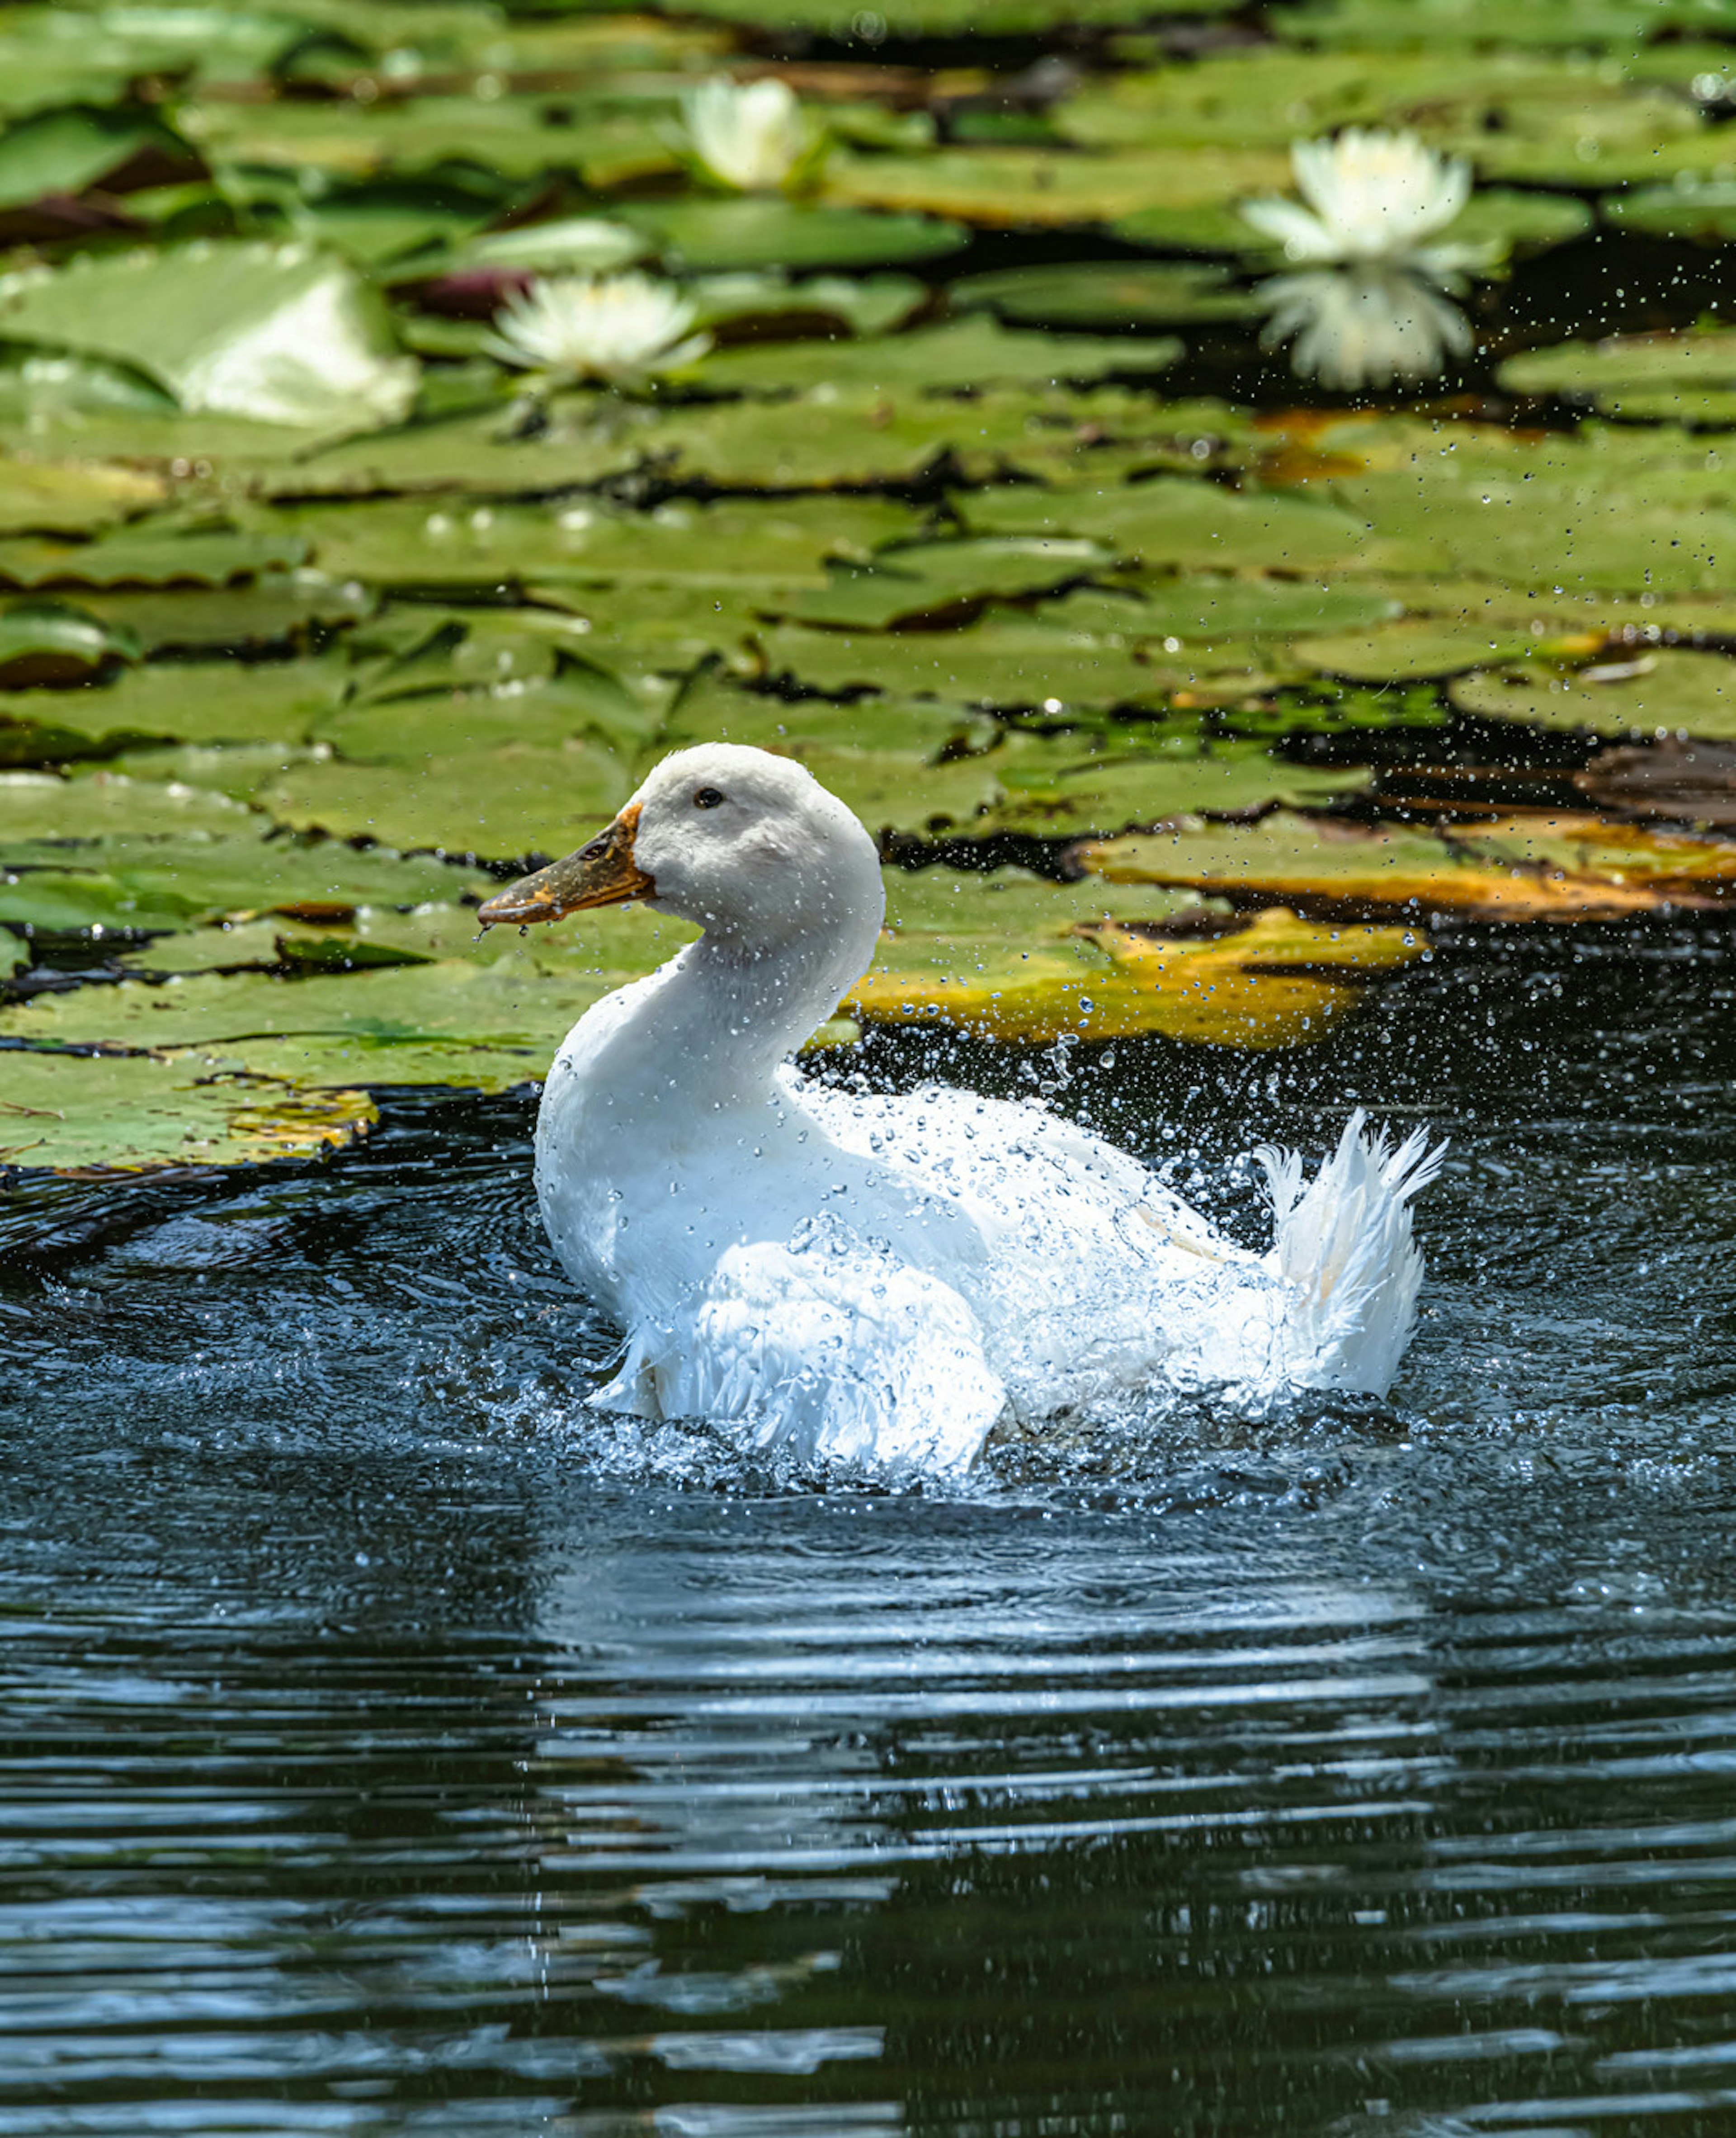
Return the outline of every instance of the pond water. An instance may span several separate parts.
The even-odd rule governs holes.
[[[0,2134],[656,2132],[731,2138],[848,2133],[1719,2133],[1736,2127],[1736,963],[1727,932],[1650,928],[1447,938],[1323,1047],[1265,1057],[1124,1042],[1113,1074],[1082,1049],[1058,1092],[1238,1222],[1258,1223],[1239,1150],[1274,1131],[1319,1152],[1349,1101],[1451,1133],[1453,1154],[1419,1221],[1431,1267],[1425,1320],[1393,1398],[1253,1425],[1207,1413],[992,1456],[963,1489],[895,1496],[757,1469],[700,1431],[637,1432],[587,1413],[583,1392],[612,1339],[554,1277],[530,1202],[526,1106],[404,1101],[365,1146],[322,1166],[18,1187],[0,1222],[0,1345],[15,1364],[0,1500]],[[1007,1083],[1052,1061],[956,1053],[944,1074]],[[889,1077],[930,1066],[884,1042]]]

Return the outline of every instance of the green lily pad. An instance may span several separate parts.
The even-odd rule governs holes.
[[[197,744],[300,741],[344,686],[346,671],[342,662],[324,657],[280,662],[191,661],[129,667],[100,686],[77,691],[0,698],[0,716],[27,724],[62,723],[102,754],[142,738],[156,737]]]
[[[336,581],[311,569],[262,573],[253,583],[204,593],[172,589],[92,591],[81,595],[79,606],[115,637],[122,634],[151,653],[207,651],[221,647],[248,651],[297,642],[313,625],[339,628],[372,613],[377,598],[357,580]]]
[[[86,611],[45,603],[18,603],[0,613],[0,689],[80,684],[119,662],[139,658],[139,642],[121,621],[106,622]]]
[[[890,214],[851,207],[799,204],[779,199],[744,198],[737,199],[625,203],[617,211],[621,222],[661,252],[671,268],[698,274],[746,269],[856,268],[906,264],[942,256],[963,244],[965,234],[953,224],[922,214]]]
[[[366,1094],[353,1090],[300,1091],[271,1079],[202,1076],[194,1064],[143,1057],[89,1057],[15,1050],[6,1053],[6,1096],[0,1099],[0,1165],[67,1171],[232,1165],[281,1157],[306,1157],[349,1141],[377,1118],[377,1107]]]
[[[753,672],[824,692],[879,689],[975,706],[1061,711],[1094,707],[1166,705],[1177,691],[1199,691],[1194,703],[1238,699],[1270,683],[1270,673],[1253,666],[1244,646],[1222,666],[1203,669],[1184,652],[1172,658],[1154,658],[1137,642],[1117,633],[1092,632],[1060,622],[991,609],[979,620],[958,630],[880,634],[788,625],[769,627],[755,635]]]
[[[0,209],[36,201],[46,195],[75,196],[122,174],[127,166],[150,161],[172,168],[178,164],[196,171],[197,160],[183,141],[158,120],[139,114],[109,111],[89,105],[70,105],[59,110],[41,111],[0,133]]]
[[[695,306],[697,324],[705,327],[731,326],[741,332],[744,321],[754,323],[763,329],[773,322],[839,325],[855,336],[870,337],[887,334],[900,326],[929,300],[928,287],[914,277],[892,274],[858,276],[821,274],[796,280],[773,271],[750,271],[705,276],[689,285],[686,291]]]
[[[1354,564],[1366,543],[1366,530],[1347,514],[1321,500],[1274,492],[1231,491],[1214,484],[1163,476],[1147,482],[1100,489],[1009,488],[983,491],[963,501],[972,528],[979,533],[1088,534],[1146,570],[1192,567],[1313,570]]]
[[[1573,342],[1507,359],[1498,373],[1501,384],[1514,393],[1560,393],[1631,419],[1727,423],[1736,421],[1736,331],[1718,330],[1611,338],[1597,343]]]
[[[1246,318],[1259,310],[1251,292],[1236,287],[1223,267],[1195,264],[1123,261],[1079,262],[1004,269],[968,277],[950,286],[949,301],[957,310],[987,310],[1020,325],[1069,329],[1126,326],[1148,328]]]
[[[172,836],[170,819],[154,835],[112,836],[76,851],[47,839],[19,838],[0,845],[0,923],[48,931],[171,930],[238,915],[290,909],[345,910],[368,903],[413,905],[487,888],[487,878],[432,859],[407,859],[383,850],[356,850],[339,842],[267,838],[266,820],[255,818],[257,829],[245,837]]]
[[[1374,626],[1400,615],[1402,603],[1384,589],[1355,583],[1182,573],[1168,578],[1147,578],[1137,590],[1077,591],[1059,600],[1040,604],[1036,613],[1046,620],[1101,634],[1125,637],[1144,646],[1174,640],[1156,649],[1170,655],[1213,647],[1233,639],[1284,640],[1301,633]]]
[[[707,387],[749,393],[807,388],[824,394],[925,393],[1095,379],[1111,371],[1139,372],[1163,369],[1179,355],[1181,344],[1172,339],[1046,334],[1005,329],[988,317],[973,317],[895,335],[829,344],[822,351],[807,344],[725,349],[711,357],[704,370]]]
[[[476,268],[524,270],[542,273],[607,272],[642,257],[650,247],[646,236],[618,219],[591,215],[561,217],[475,234],[447,249],[437,264],[441,273]]]
[[[883,551],[869,568],[835,568],[826,590],[802,595],[781,609],[795,621],[880,629],[948,613],[977,610],[988,600],[1044,592],[1104,569],[1113,561],[1111,554],[1095,543],[1052,538],[1014,538],[908,544]]]
[[[95,531],[146,511],[164,501],[168,487],[159,476],[134,468],[36,461],[10,456],[0,457],[0,534],[73,534]]]
[[[1709,739],[1736,739],[1736,664],[1726,654],[1665,649],[1624,658],[1618,655],[1588,666],[1557,666],[1546,661],[1526,661],[1462,677],[1451,687],[1452,701],[1462,710],[1485,716],[1588,730],[1613,736],[1689,735]]]
[[[1736,178],[1715,175],[1670,184],[1634,187],[1607,195],[1602,204],[1605,213],[1617,227],[1654,237],[1724,241],[1736,235]]]
[[[1356,1002],[1363,982],[1421,955],[1425,946],[1414,929],[1319,925],[1275,908],[1238,922],[1168,895],[1153,908],[1147,887],[1031,886],[1001,873],[967,878],[927,870],[889,889],[889,929],[875,963],[842,1007],[863,1023],[948,1023],[992,1040],[1030,1045],[1051,1043],[1064,1035],[1102,1040],[1151,1032],[1187,1042],[1261,1050],[1317,1042]]]
[[[1095,154],[1007,148],[944,149],[924,156],[836,156],[827,169],[828,198],[882,210],[918,211],[988,227],[1007,228],[1115,222],[1160,202],[1174,207],[1220,206],[1255,193],[1281,190],[1286,183],[1288,163],[1278,149],[1173,147],[1164,145]]]
[[[413,360],[393,354],[383,308],[345,262],[301,247],[202,242],[165,252],[80,256],[59,272],[27,271],[0,281],[0,334],[138,365],[172,393],[183,409],[325,432],[366,429],[401,419],[414,399],[417,370]]]
[[[1282,11],[1274,23],[1280,35],[1310,43],[1373,50],[1419,46],[1433,55],[1441,48],[1513,46],[1614,50],[1625,54],[1647,37],[1706,27],[1708,11],[1700,0],[1309,0],[1309,4]]]
[[[418,767],[330,760],[295,764],[258,790],[257,802],[280,825],[325,832],[340,839],[363,837],[403,850],[428,850],[509,860],[533,852],[561,853],[578,845],[627,801],[636,783],[628,765],[595,743],[574,735],[556,747],[513,743],[427,754]]]
[[[878,499],[783,499],[763,502],[672,500],[649,512],[627,513],[588,497],[549,507],[498,505],[432,510],[424,503],[393,500],[302,509],[287,518],[329,574],[387,587],[499,591],[504,585],[600,580],[691,587],[825,585],[824,559],[833,555],[865,558],[875,545],[919,528],[919,517],[905,506]]]
[[[30,588],[58,586],[98,588],[192,584],[216,588],[255,578],[267,569],[292,568],[305,560],[306,544],[291,534],[218,530],[158,530],[147,522],[79,544],[47,540],[0,540],[0,583]]]
[[[1391,418],[1332,424],[1315,434],[1319,476],[1303,475],[1294,488],[1329,498],[1364,525],[1355,569],[1387,578],[1482,579],[1560,599],[1587,593],[1674,596],[1715,591],[1728,583],[1729,559],[1736,554],[1736,466],[1684,433],[1587,424],[1578,434],[1534,436],[1459,423],[1445,429]]]

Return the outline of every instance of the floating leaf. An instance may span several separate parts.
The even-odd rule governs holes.
[[[37,114],[0,134],[0,209],[33,202],[47,194],[77,195],[102,183],[111,189],[132,166],[142,177],[158,166],[166,176],[177,168],[197,171],[197,163],[184,143],[158,120],[137,113],[110,112],[82,104]]]
[[[371,613],[377,598],[356,580],[337,581],[311,569],[262,573],[253,583],[210,592],[185,592],[174,589],[93,591],[81,595],[79,607],[106,627],[111,637],[123,634],[152,653],[229,648],[240,651],[283,646],[300,638],[311,626],[341,627]]]
[[[1364,546],[1367,530],[1348,515],[1324,502],[1275,492],[1233,491],[1214,484],[1165,476],[1143,483],[1055,491],[1024,488],[988,489],[963,501],[973,529],[982,533],[1084,534],[1113,548],[1127,561],[1147,569],[1253,567],[1295,571],[1355,563]]]
[[[302,510],[286,520],[311,545],[326,571],[384,586],[485,590],[495,596],[508,585],[574,580],[644,581],[697,588],[735,585],[824,586],[827,556],[866,556],[875,545],[918,530],[921,520],[908,507],[878,499],[697,502],[675,499],[648,512],[627,512],[588,497],[551,507],[482,506],[432,510],[422,503],[379,502]]]
[[[1004,269],[968,277],[950,286],[948,298],[955,310],[985,309],[1019,324],[1067,329],[1125,326],[1146,328],[1247,318],[1259,308],[1251,292],[1234,286],[1226,269],[1212,266],[1134,261],[1076,262]]]
[[[1463,677],[1451,686],[1452,700],[1460,710],[1487,717],[1524,720],[1552,727],[1581,728],[1611,735],[1690,735],[1705,738],[1736,738],[1736,662],[1723,653],[1665,650],[1609,658],[1587,667],[1530,661]]]
[[[166,500],[167,486],[158,476],[132,468],[35,461],[0,456],[0,534],[90,533],[147,510]]]
[[[792,271],[823,267],[851,268],[905,264],[946,254],[962,245],[965,235],[955,225],[924,215],[890,214],[843,207],[802,205],[779,199],[746,198],[718,201],[637,202],[622,204],[620,220],[663,253],[668,266],[690,274],[769,267]]]
[[[1736,178],[1715,175],[1666,185],[1637,186],[1608,195],[1602,204],[1606,214],[1618,228],[1654,237],[1724,241],[1736,235]]]
[[[708,361],[704,377],[708,386],[745,393],[813,388],[817,373],[822,394],[830,395],[865,391],[890,395],[1094,379],[1112,371],[1134,372],[1163,369],[1180,354],[1180,344],[1173,340],[1044,334],[1005,329],[988,317],[975,317],[875,339],[835,344],[820,351],[809,344],[723,350]]]
[[[1573,342],[1511,359],[1500,367],[1499,380],[1510,392],[1529,394],[1553,393],[1589,402],[1605,412],[1636,419],[1656,418],[1690,422],[1729,422],[1736,419],[1736,331],[1719,330],[1610,338],[1597,343]]]
[[[344,665],[329,657],[279,662],[193,661],[126,668],[100,685],[76,692],[56,691],[51,699],[26,695],[0,700],[0,716],[22,721],[64,723],[100,750],[153,735],[193,743],[295,742],[309,733],[316,717],[344,686]]]
[[[1736,896],[1736,845],[1646,832],[1587,816],[1518,816],[1460,828],[1449,837],[1277,813],[1251,826],[1187,828],[1082,847],[1076,857],[1085,869],[1109,881],[1189,886],[1241,903],[1283,904],[1321,917],[1375,918],[1456,915],[1490,920],[1573,921],[1612,919],[1673,905],[1705,906]]]
[[[1103,1040],[1151,1032],[1187,1041],[1262,1049],[1316,1041],[1358,998],[1358,981],[1419,956],[1424,946],[1412,930],[1314,926],[1277,909],[1238,923],[1173,899],[1153,910],[1139,891],[1031,884],[1002,874],[964,877],[934,869],[889,886],[889,933],[874,966],[842,1007],[867,1023],[946,1023],[1003,1042],[1047,1045],[1064,1035]]]
[[[12,689],[82,683],[104,669],[139,657],[139,642],[121,622],[107,623],[86,611],[47,603],[17,603],[0,613],[0,687]]]
[[[32,588],[55,586],[106,588],[130,585],[162,587],[183,583],[216,588],[255,578],[267,569],[292,567],[303,562],[307,546],[294,534],[217,530],[158,530],[146,522],[81,544],[48,541],[0,540],[0,583]]]
[[[61,1170],[232,1165],[285,1157],[306,1157],[350,1141],[378,1116],[368,1095],[355,1090],[300,1091],[274,1080],[202,1076],[196,1064],[144,1057],[89,1057],[14,1050],[6,1054],[5,1096],[0,1099],[0,1164]]]
[[[948,149],[922,156],[839,156],[827,167],[827,189],[831,198],[884,209],[914,210],[992,227],[1109,222],[1159,202],[1178,207],[1226,204],[1250,194],[1282,189],[1288,165],[1280,151],[1229,148],[1206,150],[1163,146],[1093,155],[1013,148]]]
[[[882,551],[870,568],[836,568],[825,592],[802,595],[781,608],[795,621],[880,628],[949,613],[973,613],[989,600],[1047,591],[1105,569],[1113,561],[1111,553],[1090,542],[1050,538],[1009,538],[907,544]]]
[[[300,246],[202,243],[166,252],[79,258],[60,272],[27,271],[0,281],[0,330],[9,336],[137,364],[163,384],[185,410],[324,431],[363,429],[396,421],[407,413],[417,388],[415,362],[393,354],[383,310],[346,263]]]

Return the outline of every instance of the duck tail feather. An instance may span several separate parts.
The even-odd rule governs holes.
[[[1275,1219],[1275,1237],[1267,1264],[1287,1286],[1284,1330],[1289,1377],[1295,1384],[1386,1394],[1413,1330],[1424,1264],[1412,1233],[1412,1200],[1437,1176],[1447,1148],[1418,1129],[1400,1144],[1369,1127],[1360,1107],[1348,1120],[1336,1149],[1304,1188],[1300,1154],[1267,1148],[1255,1154],[1265,1173]]]

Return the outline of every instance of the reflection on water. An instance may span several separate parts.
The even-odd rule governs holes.
[[[893,1498],[752,1472],[702,1430],[605,1426],[582,1400],[611,1335],[551,1276],[529,1206],[523,1108],[401,1110],[371,1152],[326,1168],[234,1180],[24,1189],[0,1220],[0,1337],[10,1378],[0,1496],[0,2134],[415,2134],[1256,2133],[1724,2132],[1736,2126],[1736,961],[1720,938],[1463,945],[1397,982],[1353,1031],[1295,1062],[1119,1048],[1114,1078],[1082,1060],[1066,1097],[1189,1173],[1233,1221],[1252,1208],[1231,1154],[1273,1128],[1318,1147],[1348,1096],[1453,1134],[1452,1167],[1424,1213],[1432,1305],[1392,1410],[1347,1405],[1258,1428],[1210,1413],[1061,1452],[1009,1445],[963,1494]]]
[[[1462,292],[1462,281],[1448,273],[1432,273],[1422,266],[1375,262],[1315,269],[1268,278],[1256,286],[1254,295],[1268,315],[1261,340],[1269,349],[1293,340],[1290,366],[1297,375],[1340,391],[1434,378],[1473,347],[1472,329],[1453,295]]]

